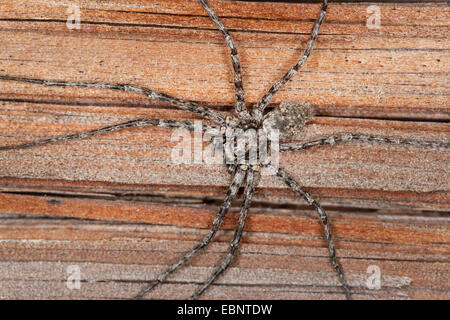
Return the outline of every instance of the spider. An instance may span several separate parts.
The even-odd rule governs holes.
[[[0,76],[1,80],[33,83],[48,86],[100,88],[138,93],[148,96],[149,98],[166,102],[180,109],[192,112],[213,122],[218,126],[212,128],[218,130],[224,137],[227,130],[240,130],[273,128],[279,130],[283,142],[295,133],[302,130],[313,113],[312,107],[305,103],[296,103],[284,102],[270,112],[264,112],[275,94],[295,75],[308,59],[325,18],[328,4],[328,0],[323,0],[306,48],[297,63],[288,70],[281,79],[274,83],[262,98],[249,110],[246,105],[242,79],[241,65],[236,47],[230,34],[206,0],[198,0],[224,37],[226,43],[230,50],[234,76],[235,98],[234,115],[228,114],[143,87],[130,84],[56,81],[8,76]],[[237,225],[228,251],[224,259],[207,280],[190,298],[195,299],[201,296],[216,279],[226,270],[237,253],[254,192],[257,186],[261,168],[269,166],[260,162],[250,164],[224,161],[232,180],[222,204],[213,222],[212,227],[199,244],[142,289],[134,298],[140,299],[161,283],[165,282],[173,272],[181,267],[211,242],[222,223],[233,201],[243,186],[243,197]],[[51,143],[62,142],[75,139],[83,139],[113,131],[142,126],[157,126],[165,128],[182,128],[194,131],[194,125],[187,121],[182,122],[178,121],[147,118],[141,118],[97,129],[16,145],[1,146],[0,151],[24,149]],[[354,140],[435,148],[450,148],[450,142],[438,142],[346,133],[319,138],[312,141],[297,143],[282,143],[279,147],[279,151],[305,150],[314,147],[344,143]],[[287,186],[313,206],[320,218],[327,241],[331,265],[335,270],[346,299],[352,299],[352,294],[337,257],[326,213],[320,204],[291,175],[281,168],[277,168],[275,173]]]

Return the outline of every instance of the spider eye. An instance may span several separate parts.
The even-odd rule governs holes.
[[[311,105],[307,103],[303,103],[287,101],[282,103],[272,111],[267,114],[263,122],[263,129],[269,134],[273,130],[279,130],[280,139],[288,138],[302,130],[309,119],[313,114],[313,109]]]

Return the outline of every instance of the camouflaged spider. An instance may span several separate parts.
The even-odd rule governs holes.
[[[304,127],[308,119],[312,114],[312,108],[306,103],[283,103],[272,111],[264,114],[265,109],[271,101],[273,97],[298,71],[308,58],[325,17],[328,3],[324,0],[305,50],[299,61],[284,74],[253,107],[251,112],[246,108],[240,62],[233,39],[206,0],[199,0],[202,5],[223,35],[230,50],[234,75],[235,97],[235,117],[225,113],[139,86],[124,84],[54,81],[6,76],[0,76],[2,80],[27,82],[50,86],[103,88],[143,94],[151,98],[169,103],[177,108],[195,113],[217,124],[222,134],[228,129],[261,129],[274,128],[279,130],[282,139],[286,139]],[[210,243],[218,230],[233,200],[242,186],[244,186],[243,197],[238,223],[228,252],[222,262],[204,284],[190,298],[198,298],[229,266],[238,249],[254,191],[260,174],[261,163],[251,164],[226,164],[232,176],[232,180],[223,203],[214,221],[211,229],[205,236],[201,242],[182,258],[162,273],[134,298],[141,298],[151,290],[163,282],[174,272]],[[108,132],[139,126],[158,126],[168,128],[179,128],[194,129],[193,123],[147,118],[142,118],[89,131],[17,145],[0,147],[0,151],[23,149],[51,143],[86,138]],[[279,146],[279,151],[308,149],[316,146],[331,145],[356,140],[395,144],[403,144],[427,147],[449,147],[450,143],[425,141],[346,133],[325,137],[311,141],[299,143],[284,143]],[[275,174],[283,180],[285,184],[315,208],[322,222],[328,245],[330,259],[347,299],[352,299],[351,293],[336,255],[326,213],[318,202],[297,182],[281,168],[277,168]]]

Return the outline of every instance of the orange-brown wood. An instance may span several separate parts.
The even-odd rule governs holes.
[[[190,249],[208,229],[231,181],[223,165],[190,164],[178,165],[171,160],[173,130],[149,127],[129,129],[88,139],[0,153],[0,298],[129,298],[158,273]],[[449,267],[450,150],[357,143],[283,153],[279,163],[324,204],[329,213],[338,253],[356,299],[449,299],[448,271]],[[229,53],[222,37],[197,1],[84,1],[80,4],[81,29],[68,30],[66,1],[1,1],[0,7],[0,75],[58,80],[116,82],[141,85],[224,111],[232,111],[234,94]],[[302,141],[333,133],[349,132],[439,141],[450,141],[448,94],[449,50],[448,42],[449,8],[443,4],[377,4],[381,11],[381,28],[376,30],[366,28],[367,3],[349,4],[331,3],[316,45],[303,70],[274,98],[272,107],[284,100],[311,102],[317,113],[304,132],[293,140]],[[256,193],[240,254],[229,271],[205,294],[204,298],[269,299],[339,299],[344,297],[329,261],[320,221],[309,207],[274,177],[263,177]],[[96,89],[62,88],[0,80],[0,146],[9,145],[96,128],[140,117],[198,121],[196,116],[135,94]],[[247,102],[254,103],[298,58],[304,48],[319,6],[312,4],[255,3],[235,1],[209,1],[235,39],[242,62]],[[240,203],[236,201],[217,241],[148,297],[165,298],[187,298],[212,270],[227,250]],[[66,288],[68,265],[80,265],[83,280],[80,291]],[[368,266],[380,267],[383,287],[378,291],[367,287]]]

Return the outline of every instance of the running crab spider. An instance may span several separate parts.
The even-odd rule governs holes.
[[[268,114],[264,112],[273,97],[298,71],[308,58],[325,17],[328,3],[323,1],[309,41],[303,54],[295,65],[289,69],[281,79],[275,83],[251,110],[247,109],[242,81],[241,67],[236,47],[232,38],[226,28],[220,21],[206,0],[199,0],[201,4],[223,35],[230,50],[234,76],[235,98],[235,112],[234,116],[179,99],[147,88],[128,84],[53,81],[0,75],[0,80],[26,82],[49,86],[97,88],[139,93],[156,100],[166,102],[180,109],[195,113],[215,123],[222,134],[228,129],[246,129],[275,128],[280,130],[282,138],[287,138],[304,127],[312,112],[311,106],[303,103],[283,103]],[[204,284],[190,298],[198,298],[229,266],[238,249],[256,185],[257,186],[262,164],[243,165],[226,163],[232,178],[228,191],[210,230],[199,244],[178,261],[171,266],[137,294],[135,298],[142,298],[154,288],[165,281],[176,270],[182,266],[212,241],[233,201],[242,187],[244,188],[238,223],[229,249],[225,258]],[[0,147],[0,151],[15,150],[35,147],[46,144],[86,138],[132,127],[143,126],[156,126],[168,128],[183,128],[194,131],[193,123],[147,118],[141,118],[98,129],[21,144]],[[332,145],[357,140],[394,144],[406,144],[424,147],[450,147],[449,141],[440,143],[408,139],[397,139],[388,137],[361,135],[346,132],[346,134],[334,135],[303,143],[285,143],[280,145],[280,151],[295,150],[304,150],[325,145]],[[336,272],[343,291],[347,299],[352,299],[351,291],[337,258],[326,213],[319,203],[296,181],[284,169],[278,168],[276,174],[285,184],[315,208],[321,220],[327,241],[331,263]]]

